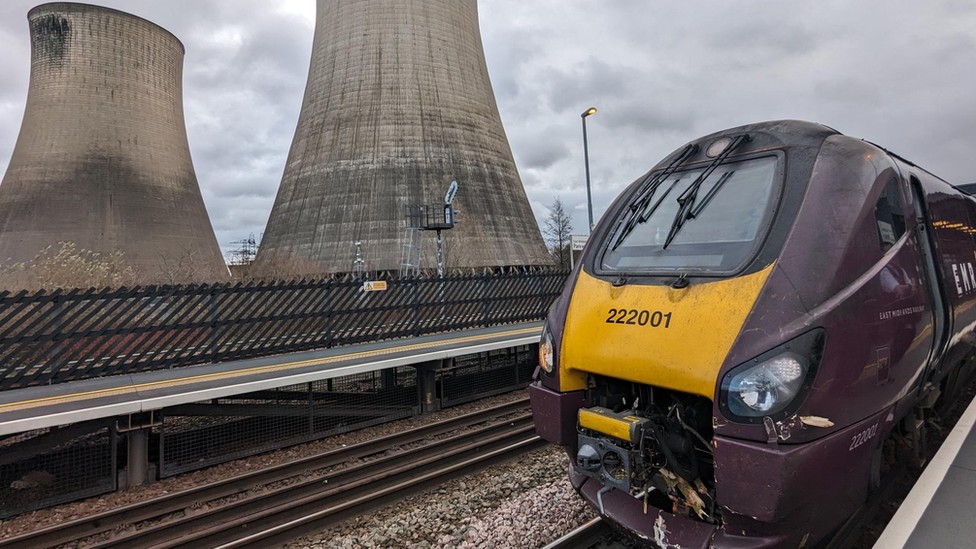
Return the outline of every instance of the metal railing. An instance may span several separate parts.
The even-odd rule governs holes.
[[[440,279],[411,278],[387,280],[387,291],[365,292],[361,282],[332,280],[127,288],[0,293],[0,390],[219,362],[489,326],[541,320],[560,291],[568,273],[560,271],[519,271],[478,275],[455,275]]]
[[[438,372],[438,379],[440,383],[441,407],[448,407],[524,388],[530,384],[534,371],[538,365],[537,347],[533,346],[522,346],[514,348],[503,349],[455,358],[452,368]]]
[[[115,427],[111,420],[97,420],[54,429],[43,429],[0,437],[0,519],[46,507],[114,491],[117,489],[117,447],[118,439]]]
[[[279,388],[187,405],[171,407],[161,413],[163,420],[159,428],[159,473],[162,478],[236,459],[418,415],[420,411],[420,394],[418,389],[416,369],[401,366],[384,370],[357,374],[310,383]]]

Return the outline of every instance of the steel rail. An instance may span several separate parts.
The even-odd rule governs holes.
[[[89,545],[89,549],[136,549],[214,546],[213,539],[234,539],[238,528],[250,530],[257,521],[275,521],[273,517],[290,514],[293,509],[314,507],[320,502],[344,497],[351,492],[385,482],[391,478],[404,476],[425,467],[432,466],[503,444],[510,444],[512,440],[534,436],[534,429],[530,414],[514,420],[495,424],[449,438],[330,473],[324,476],[308,478],[295,484],[274,489],[177,519],[144,527],[130,534],[112,537],[102,542]]]
[[[904,479],[909,472],[909,468],[903,465],[895,469],[891,474],[886,477],[884,486],[876,493],[829,539],[823,549],[849,549],[857,543],[862,535],[864,527],[871,522],[880,510],[882,505],[890,500],[900,480]],[[607,540],[612,533],[612,529],[603,518],[598,517],[544,547],[543,549],[590,549]]]
[[[604,540],[612,533],[612,529],[601,517],[597,517],[571,532],[544,547],[544,549],[589,549]]]
[[[247,528],[240,533],[245,535],[213,547],[207,543],[198,546],[193,543],[176,546],[185,549],[210,546],[214,549],[267,549],[276,548],[298,537],[315,533],[353,517],[443,484],[449,480],[479,471],[490,466],[507,462],[523,454],[545,447],[548,443],[536,434],[525,438],[511,439],[509,444],[476,452],[464,460],[414,477],[387,483],[383,486],[368,490],[362,495],[334,503],[330,502],[318,509],[301,509],[280,517],[288,521],[278,524],[255,523],[242,525]],[[247,535],[250,530],[258,531]]]
[[[127,525],[150,520],[181,511],[195,505],[247,492],[255,487],[277,483],[314,471],[342,464],[354,460],[386,452],[398,446],[414,443],[429,437],[487,422],[493,419],[517,413],[528,408],[528,398],[516,401],[357,444],[192,488],[153,499],[102,512],[95,515],[11,537],[0,539],[0,549],[33,549],[46,548],[86,538]]]

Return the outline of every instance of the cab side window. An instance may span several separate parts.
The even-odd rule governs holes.
[[[904,211],[904,206],[898,185],[898,181],[893,179],[887,184],[878,201],[875,208],[875,214],[879,238],[882,251],[887,252],[906,231],[906,221]]]

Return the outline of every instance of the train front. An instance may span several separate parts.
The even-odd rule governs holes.
[[[824,143],[837,133],[823,126],[793,121],[742,127],[703,138],[674,153],[623,193],[601,221],[564,291],[550,313],[540,349],[541,377],[530,389],[537,430],[545,439],[568,448],[572,484],[591,505],[634,537],[665,549],[807,547],[840,521],[852,507],[818,498],[833,496],[854,468],[825,462],[823,437],[831,432],[832,422],[804,409],[825,347],[825,331],[799,318],[809,316],[782,279],[772,285],[776,262],[788,241]],[[839,489],[838,502],[854,488]]]

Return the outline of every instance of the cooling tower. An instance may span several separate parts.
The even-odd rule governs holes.
[[[123,261],[146,282],[166,282],[178,279],[224,280],[228,274],[199,189],[190,155],[183,115],[182,93],[183,45],[174,35],[149,21],[112,9],[73,3],[52,3],[35,7],[28,15],[32,44],[31,74],[25,116],[9,167],[0,187],[0,262],[6,265],[29,261],[47,247],[70,241],[79,248],[105,255],[123,251]]]
[[[445,262],[450,266],[499,266],[542,265],[551,263],[522,185],[498,111],[488,73],[480,33],[477,0],[318,0],[317,20],[309,78],[299,122],[282,181],[257,260],[258,268],[293,260],[331,272],[350,272],[359,240],[368,266],[377,270],[397,270],[401,258],[405,204],[441,204],[452,179],[461,184],[455,205],[462,213]],[[430,265],[436,253],[428,241],[424,249],[425,264]]]

